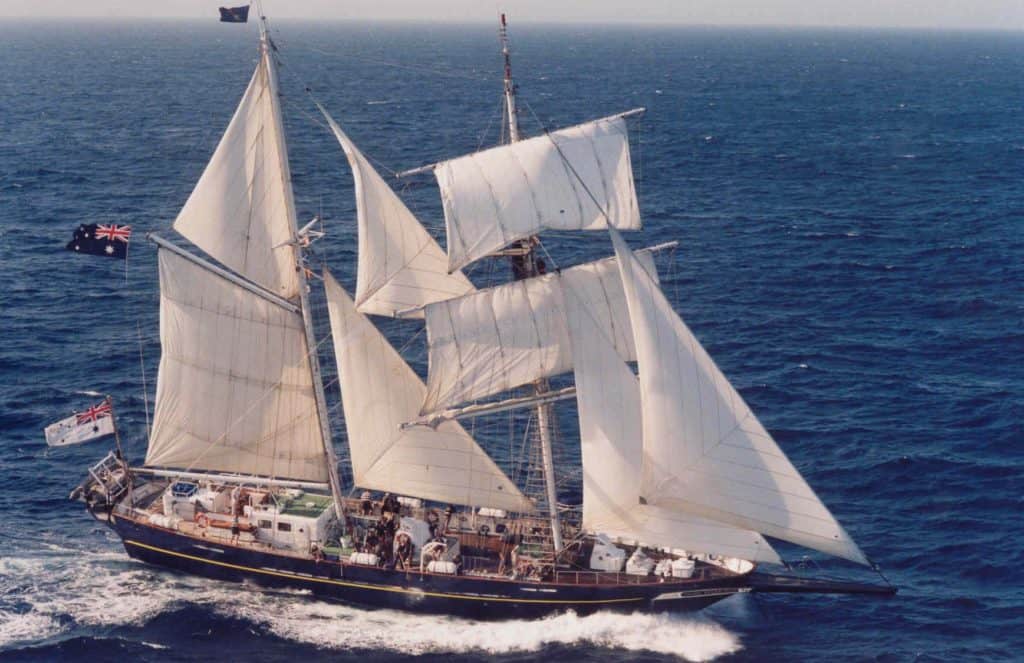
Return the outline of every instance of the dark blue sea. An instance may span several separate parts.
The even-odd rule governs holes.
[[[694,616],[560,615],[538,622],[487,623],[368,610],[169,573],[129,560],[116,539],[65,497],[108,444],[46,450],[43,426],[97,400],[84,390],[113,394],[129,456],[141,460],[146,444],[140,344],[151,405],[159,356],[156,254],[143,235],[169,227],[214,148],[252,72],[257,43],[255,26],[224,25],[210,22],[0,22],[0,659],[23,661],[331,660],[336,661],[475,660],[962,661],[1024,660],[1024,34],[512,25],[512,47],[527,133],[642,106],[649,112],[631,131],[645,231],[628,238],[636,246],[678,239],[678,250],[661,258],[664,287],[692,328],[828,506],[901,591],[893,600],[802,596],[737,596]],[[383,171],[409,168],[497,141],[502,80],[495,26],[274,23],[281,54],[284,107],[300,222],[322,213],[329,234],[317,251],[350,290],[354,287],[355,216],[350,173],[339,147],[317,121],[307,86]],[[78,223],[130,223],[135,230],[127,262],[71,254],[63,248]],[[545,236],[545,246],[563,266],[610,254],[605,234]],[[443,224],[436,188],[426,178],[401,186],[410,205],[439,236]],[[846,573],[848,564],[811,554],[803,572]],[[563,419],[562,466],[579,458],[569,416]],[[340,455],[345,447],[336,384],[328,390]],[[800,560],[804,552],[780,545],[786,559]]]

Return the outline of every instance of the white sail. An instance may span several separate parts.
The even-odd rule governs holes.
[[[621,281],[614,257],[568,268],[562,271],[481,290],[462,297],[432,304],[426,307],[429,364],[427,394],[421,413],[431,413],[572,370],[572,357],[563,301],[563,289],[570,288],[587,304],[604,329],[612,329],[615,350],[627,361],[635,359],[634,345]],[[637,254],[650,274],[656,274],[651,251],[642,251]]]
[[[239,286],[167,250],[159,250],[161,308],[160,321],[162,353],[159,370],[154,422],[146,462],[148,466],[259,475],[284,479],[326,482],[328,474],[301,316]]]
[[[289,205],[290,183],[285,176],[282,164],[286,158],[282,126],[273,106],[273,78],[270,73],[269,55],[264,54],[228,127],[200,179],[174,223],[174,229],[224,265],[282,297],[293,297],[298,290],[292,232],[295,222],[288,217],[294,213]]]
[[[593,121],[529,139],[471,154],[438,164],[434,171],[440,187],[447,228],[448,270],[454,271],[515,241],[535,234],[543,229],[562,230],[597,230],[610,224],[621,229],[637,229],[641,226],[631,166],[626,123],[620,116]]]
[[[867,559],[797,471],[668,302],[657,283],[647,276],[619,234],[610,228],[621,273],[636,342],[642,410],[643,455],[641,494],[648,504],[686,512],[740,528],[749,529],[867,565]]]
[[[421,380],[369,320],[355,309],[354,302],[330,274],[325,273],[325,284],[355,482],[357,486],[455,504],[493,507],[517,512],[534,512],[534,506],[456,421],[441,423],[436,429],[417,427],[401,430],[400,425],[416,416],[426,390]]]
[[[590,304],[567,288],[565,293],[566,313],[570,332],[578,403],[583,475],[583,499],[582,526],[586,531],[634,541],[653,547],[668,547],[771,563],[782,563],[777,554],[760,534],[656,506],[640,504],[642,437],[640,392],[637,378],[615,350],[610,330],[593,316]]]
[[[357,281],[355,300],[359,312],[394,317],[397,312],[408,311],[403,317],[423,318],[421,307],[427,304],[460,296],[476,289],[460,270],[448,274],[446,258],[442,249],[329,115],[320,107],[332,131],[344,150],[354,176],[359,235]]]

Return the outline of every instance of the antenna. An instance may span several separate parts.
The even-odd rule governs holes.
[[[504,86],[510,142],[515,142],[519,141],[518,118],[518,111],[515,97],[517,88],[512,78],[511,62],[507,28],[506,15],[501,12],[499,34],[504,62]]]

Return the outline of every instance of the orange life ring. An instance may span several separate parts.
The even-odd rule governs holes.
[[[200,512],[196,514],[194,519],[197,525],[204,528],[208,527],[209,523],[209,517],[204,513]]]

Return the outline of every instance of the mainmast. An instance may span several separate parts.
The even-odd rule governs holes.
[[[329,482],[338,522],[344,523],[342,492],[332,440],[321,373],[319,364],[318,347],[313,327],[303,244],[299,235],[286,146],[284,145],[283,120],[280,107],[277,64],[270,51],[273,46],[267,31],[266,20],[261,11],[259,24],[261,57],[266,59],[272,107],[276,122],[283,130],[278,133],[281,173],[284,180],[285,199],[291,234],[294,243],[300,307],[312,376],[317,414],[320,426]]]
[[[552,445],[552,426],[553,422],[550,402],[539,402],[536,408],[537,424],[541,450],[542,468],[550,517],[553,544],[556,564],[558,554],[562,549],[563,545],[554,468]],[[512,77],[510,52],[507,31],[506,15],[501,13],[499,33],[504,61],[504,91],[509,141],[514,143],[520,140],[518,124],[518,111],[516,103],[516,86]],[[539,260],[535,250],[539,239],[533,236],[519,242],[519,247],[511,251],[510,258],[514,280],[520,280],[543,274],[545,270],[543,261]],[[547,381],[542,379],[534,383],[535,394],[541,395],[550,390]]]

